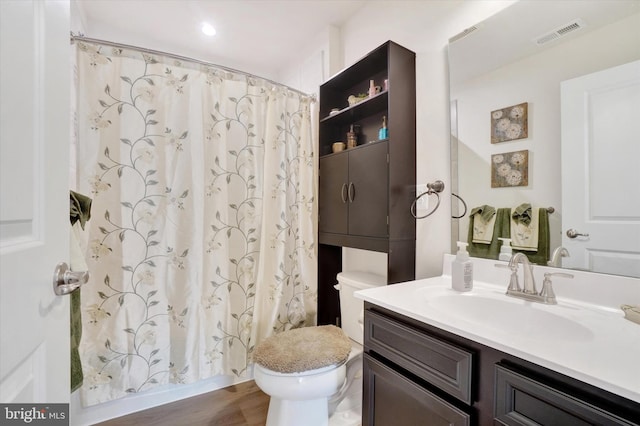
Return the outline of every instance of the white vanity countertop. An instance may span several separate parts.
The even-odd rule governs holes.
[[[474,279],[474,289],[462,294],[451,289],[451,278],[447,275],[368,289],[355,292],[356,297],[398,313],[558,372],[640,403],[640,325],[625,319],[622,311],[611,306],[599,306],[588,301],[562,298],[560,291],[556,290],[558,305],[546,305],[509,297],[504,294],[508,281],[508,272],[502,286]],[[640,303],[640,280],[631,279],[631,294],[639,296],[635,301],[630,300],[626,303]],[[601,283],[602,288],[607,288],[606,283]],[[546,267],[541,272],[549,272]]]

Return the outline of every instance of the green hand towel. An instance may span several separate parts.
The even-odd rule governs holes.
[[[473,243],[473,230],[474,214],[470,215],[469,229],[467,243],[468,241],[468,251],[470,256],[489,259],[498,259],[500,248],[502,242],[497,238],[509,238],[510,234],[510,216],[511,212],[510,208],[498,208],[496,214],[496,219],[494,227],[493,236],[492,240],[490,244],[485,244]]]
[[[468,236],[468,251],[470,256],[489,259],[498,259],[501,243],[497,238],[510,238],[510,227],[511,209],[507,208],[498,208],[496,215],[496,220],[493,237],[491,244],[477,244],[472,242],[473,236],[473,215],[470,216],[470,220]],[[531,263],[546,265],[550,255],[550,239],[549,214],[546,208],[540,208],[539,213],[539,223],[538,252],[513,250],[514,253],[519,252],[523,252],[528,258]]]
[[[532,219],[532,215],[531,210],[532,208],[530,203],[523,203],[515,208],[512,214],[512,218],[517,222],[520,222],[525,225],[529,225]]]
[[[526,255],[531,263],[542,265],[546,266],[550,256],[550,238],[549,217],[549,213],[546,208],[540,208],[539,211],[538,245],[538,249],[536,252],[528,251],[513,250],[514,253],[521,252]]]
[[[81,301],[81,297],[80,288],[70,294],[71,299],[70,336],[70,341],[71,347],[70,356],[71,392],[73,392],[81,387],[83,382],[83,374],[81,361],[79,353],[79,347],[82,334]]]
[[[82,386],[83,378],[83,374],[81,361],[79,353],[79,347],[82,334],[81,301],[81,297],[80,288],[70,294],[71,299],[70,308],[70,365],[71,393]],[[86,196],[70,190],[70,221],[72,226],[79,221],[82,229],[90,218],[90,212],[92,199]]]
[[[90,214],[92,199],[86,196],[76,192],[70,190],[70,219],[72,227],[76,222],[80,221],[81,228],[84,230],[85,224],[90,218]]]
[[[485,222],[489,221],[496,212],[496,209],[493,207],[488,205],[484,205],[482,206],[476,207],[471,210],[470,215],[470,216],[474,216],[476,213],[480,213],[480,215]]]

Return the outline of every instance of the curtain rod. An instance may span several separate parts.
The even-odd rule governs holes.
[[[219,68],[229,72],[240,74],[250,77],[260,79],[272,84],[276,85],[310,98],[312,102],[316,102],[316,96],[313,94],[309,94],[278,82],[243,71],[205,61],[179,55],[131,45],[87,37],[83,35],[75,35],[71,31],[70,38],[72,43],[76,41],[82,41],[90,43],[99,44],[120,48],[137,51],[137,52],[146,53],[163,56],[182,61],[190,62],[206,66],[209,66]]]

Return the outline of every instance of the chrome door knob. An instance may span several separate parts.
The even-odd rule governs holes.
[[[56,267],[54,271],[53,284],[54,293],[59,296],[70,294],[84,284],[88,282],[90,275],[88,271],[71,271],[65,262],[61,262]]]
[[[575,238],[579,236],[587,237],[590,235],[587,233],[580,233],[574,229],[570,229],[566,231],[566,234],[568,238]]]

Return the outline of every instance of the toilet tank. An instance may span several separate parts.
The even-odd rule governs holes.
[[[363,343],[363,300],[355,297],[353,292],[365,289],[386,285],[386,277],[372,273],[356,271],[347,271],[337,274],[338,285],[335,287],[339,290],[341,319],[341,327],[346,334],[353,340],[362,345]]]

